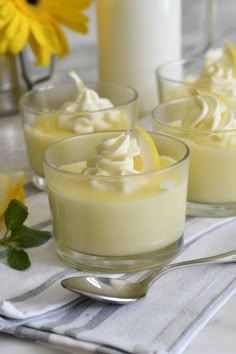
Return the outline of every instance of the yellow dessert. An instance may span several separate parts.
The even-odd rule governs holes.
[[[225,41],[225,45],[223,49],[218,49],[210,50],[205,57],[203,61],[201,73],[200,73],[199,77],[192,81],[196,87],[203,87],[212,91],[218,92],[219,94],[228,95],[236,95],[236,49],[230,41]]]
[[[30,167],[38,176],[44,176],[42,159],[45,149],[51,144],[59,140],[70,136],[92,132],[107,130],[125,129],[129,129],[129,122],[123,109],[115,109],[113,105],[108,99],[100,97],[94,90],[87,88],[74,71],[69,72],[76,84],[78,92],[77,96],[70,101],[64,103],[57,111],[41,113],[35,113],[35,118],[25,119],[24,127],[26,144]]]
[[[236,120],[235,116],[224,99],[215,94],[202,89],[201,93],[191,98],[186,98],[180,99],[161,105],[154,113],[153,126],[156,131],[165,133],[180,138],[186,142],[190,149],[190,165],[188,191],[188,201],[196,203],[217,204],[235,203],[236,199]]]
[[[185,60],[164,64],[160,70],[160,74],[158,79],[160,87],[160,99],[161,103],[180,98],[191,96],[198,94],[198,89],[205,89],[209,91],[214,92],[224,97],[229,103],[232,109],[236,114],[236,49],[230,41],[225,41],[224,48],[219,48],[211,49],[206,53],[204,57],[191,60]]]
[[[123,257],[129,259],[148,254],[153,255],[152,265],[156,263],[155,254],[162,251],[167,254],[176,248],[182,238],[185,219],[185,210],[187,186],[188,162],[184,153],[187,149],[178,141],[173,144],[180,144],[183,149],[180,155],[159,155],[157,149],[157,142],[140,127],[134,132],[112,132],[78,137],[77,144],[70,139],[56,145],[46,152],[46,162],[52,151],[70,150],[67,144],[77,145],[77,158],[73,156],[69,163],[60,165],[57,170],[51,169],[49,164],[45,163],[45,172],[57,248],[60,255],[72,264],[76,264],[76,254],[91,256],[115,258]],[[163,145],[167,147],[164,143],[166,139],[172,143],[172,138],[160,137],[160,141],[164,140]],[[176,159],[181,156],[183,160],[179,167]],[[82,157],[79,152],[83,150]]]

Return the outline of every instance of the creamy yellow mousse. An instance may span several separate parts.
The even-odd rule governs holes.
[[[236,95],[236,49],[230,41],[225,41],[224,48],[212,49],[207,53],[203,61],[202,68],[199,77],[192,81],[197,88],[202,87],[207,89],[218,93],[224,95]]]
[[[38,115],[31,125],[25,123],[24,127],[26,143],[30,166],[35,173],[39,176],[44,176],[42,157],[44,152],[49,145],[59,140],[70,136],[99,131],[106,130],[127,129],[129,126],[125,112],[120,109],[115,109],[113,105],[108,99],[100,97],[95,91],[86,87],[82,81],[74,71],[70,71],[70,75],[74,80],[77,86],[78,92],[77,96],[71,101],[67,102],[56,112],[51,112]]]
[[[223,48],[218,48],[209,50],[205,56],[202,65],[201,71],[198,77],[194,77],[186,81],[192,85],[196,88],[195,95],[198,89],[205,89],[209,91],[214,92],[219,95],[223,96],[228,103],[235,114],[236,114],[236,49],[231,42],[225,41]]]
[[[83,254],[109,257],[130,256],[153,253],[166,248],[168,254],[168,247],[176,243],[183,235],[187,186],[187,170],[186,166],[177,171],[173,167],[177,162],[168,156],[159,156],[156,146],[150,135],[140,127],[134,132],[110,133],[110,137],[103,140],[96,145],[96,153],[84,160],[61,166],[61,173],[55,175],[53,171],[46,173],[46,177],[55,235],[57,246],[62,253],[76,252]],[[85,148],[91,150],[88,143]]]
[[[172,68],[173,78],[171,76],[165,81],[161,82],[161,102],[167,102],[174,99],[197,95],[198,94],[197,89],[205,89],[225,97],[229,103],[233,111],[236,113],[236,49],[231,42],[225,41],[223,48],[215,48],[211,49],[205,54],[203,58],[193,59],[193,61],[188,60],[182,67],[173,63],[176,66]],[[192,67],[193,72],[190,71]]]
[[[154,119],[154,129],[180,138],[186,142],[190,149],[190,164],[188,194],[188,201],[197,203],[216,204],[232,203],[236,201],[236,121],[235,116],[223,98],[213,93],[202,90],[201,93],[191,98],[180,99],[167,103],[156,115]]]

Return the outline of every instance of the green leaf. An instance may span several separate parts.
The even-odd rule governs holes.
[[[8,230],[14,231],[18,229],[22,226],[28,215],[28,208],[23,204],[17,200],[13,198],[10,202],[7,209],[4,214],[4,219],[6,226]]]
[[[27,248],[36,247],[41,245],[48,241],[51,237],[51,233],[47,231],[43,231],[32,229],[23,225],[22,227],[15,232],[13,232],[11,237],[10,240],[15,242],[16,243],[21,247]]]
[[[31,263],[29,259],[28,254],[23,250],[19,250],[15,248],[11,247],[9,247],[7,251],[7,260],[10,267],[15,269],[18,270],[24,270],[30,267]]]

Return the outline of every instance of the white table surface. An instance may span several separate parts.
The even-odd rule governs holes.
[[[236,354],[236,297],[234,296],[214,317],[201,331],[192,341],[184,353],[187,354],[197,354],[201,353],[208,354]],[[0,172],[23,169],[26,173],[26,180],[30,179],[30,173],[28,167],[22,130],[19,117],[19,115],[8,117],[0,117]],[[82,73],[82,77],[86,79],[92,79],[96,77],[97,70],[96,51],[96,34],[95,27],[94,6],[88,11],[92,20],[90,32],[88,36],[83,37],[68,32],[70,42],[73,49],[71,54],[57,65],[57,70],[65,70],[73,68]],[[40,344],[33,343],[27,340],[20,339],[4,334],[0,334],[0,354],[11,354],[15,353],[20,354],[42,354],[67,353],[57,348],[50,348]],[[79,354],[85,354],[85,352],[80,351]]]

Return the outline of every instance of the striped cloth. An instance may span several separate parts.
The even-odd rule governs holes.
[[[146,298],[130,305],[114,305],[96,302],[87,298],[73,293],[60,286],[60,281],[67,276],[79,274],[87,274],[69,268],[60,261],[55,252],[54,240],[49,241],[41,247],[30,249],[29,253],[32,264],[31,268],[23,272],[14,271],[6,265],[5,251],[0,251],[0,331],[39,342],[70,351],[86,350],[95,353],[113,354],[124,353],[151,354],[182,353],[192,339],[210,319],[236,291],[236,264],[192,267],[175,270],[165,274],[155,283],[149,291]],[[185,232],[185,244],[184,251],[178,256],[177,261],[207,256],[236,248],[236,217],[216,219],[188,217],[186,221]],[[36,191],[29,185],[26,189],[28,195],[27,202],[30,213],[28,224],[32,227],[51,230],[48,202],[46,193]],[[133,280],[144,273],[131,275],[122,275]]]

